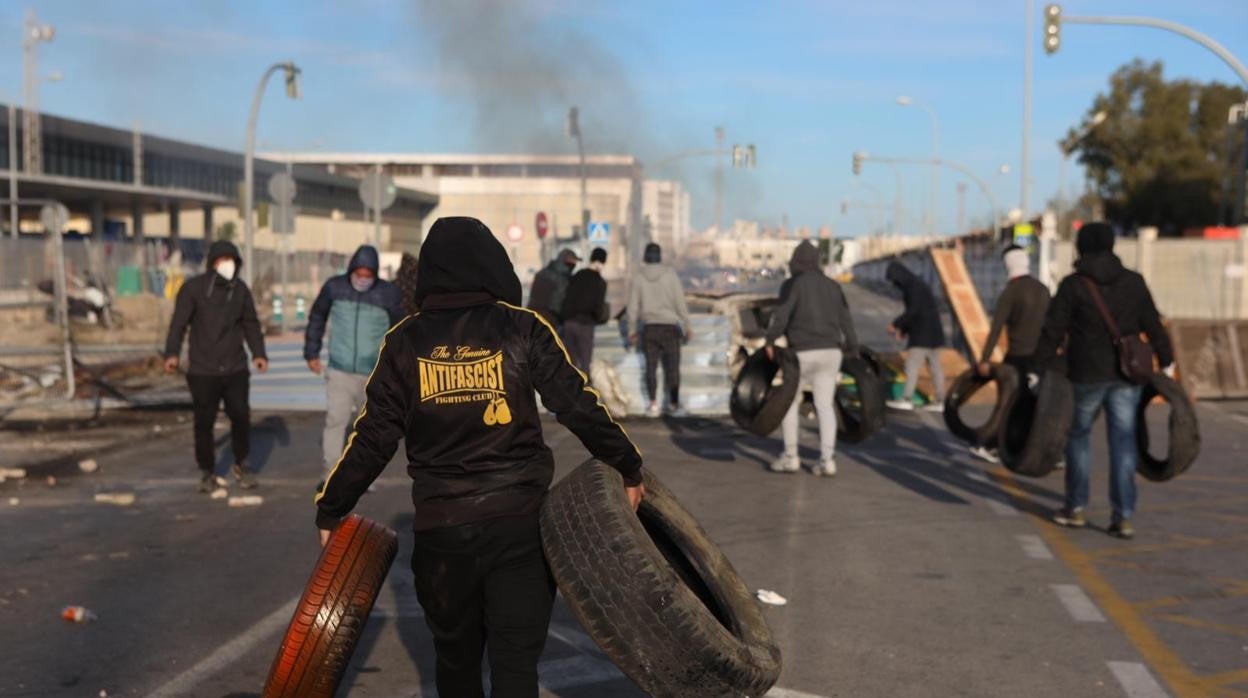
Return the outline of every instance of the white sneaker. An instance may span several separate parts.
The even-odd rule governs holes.
[[[652,418],[656,418],[661,416],[661,412],[660,408],[658,404],[652,402],[649,406],[646,411],[646,415]]]
[[[886,406],[893,409],[904,411],[911,411],[915,409],[912,401],[903,399],[898,400],[889,400],[886,402]]]
[[[1000,462],[1000,459],[994,451],[981,446],[970,447],[970,453],[979,458],[990,463],[996,464]]]
[[[800,470],[800,461],[797,456],[784,454],[770,464],[768,468],[771,472],[780,473],[794,473]]]
[[[687,410],[681,406],[678,405],[670,410],[669,414],[673,417],[679,418],[683,418],[688,416],[689,414]]]
[[[827,459],[822,461],[819,465],[812,467],[811,471],[813,475],[824,477],[834,477],[837,472],[836,464],[834,459]]]
[[[943,413],[944,409],[944,405],[943,402],[929,402],[922,407],[923,411],[934,412],[939,412]]]

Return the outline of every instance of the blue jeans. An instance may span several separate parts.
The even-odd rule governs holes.
[[[1113,523],[1131,518],[1135,509],[1136,491],[1134,478],[1138,459],[1136,439],[1136,412],[1141,396],[1141,387],[1118,381],[1073,385],[1074,399],[1074,411],[1066,449],[1065,502],[1068,509],[1085,508],[1089,500],[1090,438],[1091,428],[1101,407],[1105,407],[1111,472],[1109,480],[1110,498],[1113,509]]]

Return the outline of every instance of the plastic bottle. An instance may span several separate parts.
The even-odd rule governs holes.
[[[67,606],[62,610],[61,615],[62,619],[68,622],[77,623],[87,623],[97,620],[97,615],[85,607],[79,606]]]

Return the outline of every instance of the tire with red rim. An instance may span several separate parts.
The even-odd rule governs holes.
[[[336,691],[398,549],[397,536],[392,529],[352,514],[339,525],[324,548],[287,629],[266,681],[263,693],[264,698],[331,698]]]

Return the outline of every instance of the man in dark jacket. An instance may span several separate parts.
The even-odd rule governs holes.
[[[913,397],[917,384],[919,372],[926,361],[934,385],[935,399],[926,408],[938,411],[943,409],[945,394],[945,379],[940,361],[939,348],[946,344],[941,317],[933,292],[927,284],[900,262],[892,261],[886,269],[886,278],[902,291],[904,310],[888,327],[890,334],[907,341],[907,352],[905,362],[906,383],[902,399],[888,401],[887,405],[893,409],[914,410]]]
[[[418,596],[436,648],[436,682],[440,696],[483,697],[480,662],[487,645],[493,696],[538,696],[537,664],[547,632],[555,592],[543,557],[537,513],[554,474],[553,454],[543,441],[535,390],[559,422],[576,434],[595,457],[619,471],[634,510],[643,498],[641,455],[571,362],[554,328],[539,313],[519,307],[521,288],[505,250],[482,222],[471,218],[440,218],[433,226],[420,256],[417,300],[422,310],[388,332],[367,388],[367,404],[340,459],[316,501],[322,543],[392,458],[400,439],[406,437],[407,470],[413,481],[415,543],[412,563]]]
[[[596,325],[603,324],[609,319],[609,310],[606,306],[607,283],[600,273],[607,259],[607,251],[599,246],[591,252],[589,266],[575,273],[570,280],[560,315],[564,322],[562,335],[574,362],[581,371],[589,375],[594,345],[594,329]]]
[[[794,250],[790,263],[791,276],[780,288],[780,302],[773,312],[766,335],[768,356],[774,358],[774,342],[782,335],[786,336],[789,348],[796,353],[800,365],[802,382],[812,386],[821,442],[821,461],[811,469],[815,475],[832,476],[836,475],[835,452],[837,429],[834,400],[843,354],[857,354],[858,342],[846,298],[839,284],[825,275],[819,267],[819,252],[810,241],[803,241]],[[769,468],[774,472],[798,472],[801,466],[798,456],[799,434],[799,414],[803,391],[799,391],[782,424],[784,452]]]
[[[545,319],[558,329],[564,319],[560,315],[573,271],[581,259],[571,248],[565,248],[544,268],[535,275],[530,291],[528,307],[542,314]]]
[[[1030,257],[1022,247],[1011,245],[1001,254],[1009,280],[996,302],[989,334],[976,369],[981,376],[989,376],[991,360],[1003,328],[1007,330],[1008,346],[1003,362],[1016,369],[1023,378],[1030,369],[1031,362],[1050,300],[1049,290],[1044,284],[1030,275]],[[998,456],[984,445],[976,444],[971,449],[972,454],[990,462],[999,462]]]
[[[340,457],[349,424],[356,418],[365,399],[364,390],[368,375],[372,371],[384,334],[403,317],[399,291],[395,285],[378,277],[379,255],[374,247],[362,244],[349,260],[347,273],[332,277],[325,282],[311,308],[305,333],[304,358],[312,373],[326,376],[326,413],[322,439],[324,469],[327,474]],[[331,326],[327,372],[319,356],[327,324]]]
[[[1033,361],[1036,372],[1047,368],[1064,341],[1068,377],[1073,385],[1075,405],[1066,448],[1065,505],[1053,518],[1059,525],[1078,528],[1087,525],[1084,510],[1089,500],[1090,431],[1097,414],[1104,407],[1108,424],[1108,443],[1110,454],[1110,500],[1113,509],[1109,534],[1126,539],[1135,535],[1131,521],[1136,505],[1135,472],[1137,463],[1136,414],[1142,387],[1128,382],[1119,370],[1117,350],[1110,330],[1102,317],[1087,281],[1092,280],[1122,335],[1145,333],[1165,373],[1173,376],[1173,351],[1152,297],[1142,276],[1125,268],[1113,251],[1114,231],[1107,223],[1095,222],[1081,227],[1075,244],[1079,254],[1074,273],[1063,279],[1049,308]],[[1028,375],[1028,387],[1035,387],[1039,376],[1034,372]]]
[[[248,463],[250,446],[249,371],[244,342],[250,350],[254,367],[263,374],[268,366],[263,335],[250,289],[236,277],[242,262],[238,249],[228,241],[216,241],[210,245],[207,257],[207,272],[185,282],[179,290],[165,348],[165,369],[169,374],[177,370],[184,337],[190,328],[189,364],[185,374],[193,403],[194,446],[196,461],[201,473],[200,492],[208,493],[216,488],[213,428],[220,403],[224,402],[225,411],[230,420],[232,448],[235,462],[230,469],[242,487],[248,489],[257,485]]]

